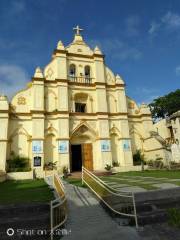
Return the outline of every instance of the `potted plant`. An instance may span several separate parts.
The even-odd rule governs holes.
[[[44,166],[44,170],[55,170],[58,168],[56,166],[57,162],[47,162],[49,163],[45,163]]]
[[[106,164],[105,169],[106,170],[108,175],[110,175],[112,171],[110,170],[112,170],[112,166],[110,164]]]
[[[68,168],[69,167],[65,166],[63,168],[63,177],[66,178],[68,177],[68,172],[69,174]]]

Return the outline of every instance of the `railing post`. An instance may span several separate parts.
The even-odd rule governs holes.
[[[51,240],[53,240],[53,205],[51,200],[50,207],[50,216],[51,214],[50,221],[50,228]]]
[[[82,174],[81,178],[82,182],[82,186],[84,183],[83,179],[84,177],[83,167],[83,165],[82,168]]]
[[[135,200],[134,193],[132,193],[133,199],[134,212],[135,220],[136,227],[138,230],[138,221],[137,216],[136,207]]]

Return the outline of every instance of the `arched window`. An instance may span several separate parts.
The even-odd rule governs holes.
[[[77,95],[76,93],[74,97],[75,103],[75,112],[79,112],[83,113],[87,112],[87,111],[88,95],[84,93],[77,93]]]
[[[84,71],[85,79],[85,83],[90,83],[90,67],[89,66],[85,66]]]
[[[85,66],[84,71],[85,78],[90,78],[90,67],[89,66]]]
[[[73,78],[76,76],[76,66],[73,64],[71,64],[69,68],[69,76]]]

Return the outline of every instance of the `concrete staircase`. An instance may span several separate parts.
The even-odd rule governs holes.
[[[141,226],[142,225],[157,223],[163,222],[167,222],[168,220],[168,209],[171,208],[180,208],[180,198],[171,199],[167,198],[168,199],[163,199],[145,202],[141,204],[139,203],[138,202],[136,209],[137,207],[138,221]]]
[[[168,220],[168,209],[173,208],[179,208],[180,210],[180,188],[176,188],[178,189],[173,189],[159,190],[142,193],[135,194],[136,204],[136,210],[138,219],[138,223],[141,227],[142,226],[149,224],[160,223],[169,221]],[[120,197],[109,195],[107,201],[112,204],[111,205],[112,207],[118,211],[122,212],[123,208],[128,206],[128,203],[124,199],[124,203],[118,198]],[[114,214],[111,213],[116,220],[120,225],[134,225],[134,219],[130,217],[127,218],[125,217]],[[129,207],[130,205],[132,207],[131,203],[129,203]],[[133,214],[133,208],[131,213]]]

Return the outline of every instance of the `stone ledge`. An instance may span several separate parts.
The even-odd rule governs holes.
[[[33,171],[28,171],[30,172],[11,172],[7,173],[7,179],[10,180],[20,180],[33,179]]]

